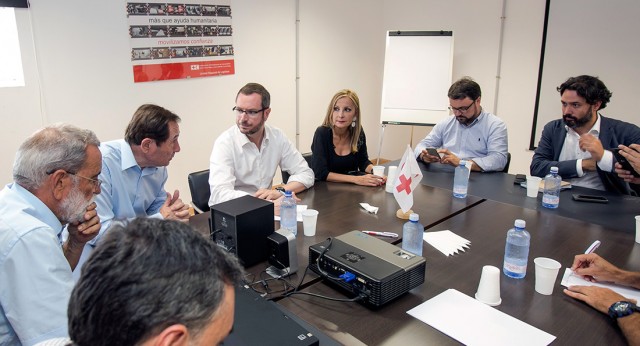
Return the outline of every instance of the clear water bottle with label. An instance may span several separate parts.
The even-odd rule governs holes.
[[[544,191],[542,201],[542,206],[548,208],[558,208],[559,204],[561,183],[562,181],[561,177],[558,174],[558,167],[550,167],[550,173],[544,177]]]
[[[403,225],[402,242],[402,249],[408,251],[417,255],[422,256],[423,242],[424,227],[419,221],[419,215],[415,213],[411,213],[409,219],[410,220]]]
[[[292,195],[292,191],[285,191],[285,196],[281,203],[280,210],[280,224],[281,228],[285,228],[291,232],[295,235],[297,235],[297,219],[296,202]]]
[[[457,198],[465,198],[467,195],[469,176],[469,170],[466,166],[466,160],[460,160],[458,167],[455,168],[454,180],[453,191],[453,196]]]
[[[504,274],[513,278],[524,278],[526,274],[530,242],[530,234],[525,230],[526,222],[520,219],[516,219],[514,224],[514,228],[510,229],[507,233],[503,269]]]

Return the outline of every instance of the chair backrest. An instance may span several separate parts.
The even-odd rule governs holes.
[[[188,182],[190,191],[192,198],[192,203],[197,214],[210,210],[208,203],[210,196],[209,173],[209,169],[191,173],[188,176]]]
[[[313,153],[310,152],[302,154],[303,158],[307,161],[307,163],[311,168],[312,154]],[[285,171],[281,171],[282,176],[282,180],[283,184],[286,184],[290,176],[290,174],[289,173]]]
[[[510,164],[511,159],[511,155],[508,151],[507,156],[507,162],[505,166],[502,171],[502,172],[507,173],[508,173],[508,171]]]

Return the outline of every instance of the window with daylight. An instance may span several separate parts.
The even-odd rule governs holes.
[[[24,86],[24,79],[17,28],[14,8],[0,7],[0,45],[3,49],[0,55],[0,87],[15,87]]]

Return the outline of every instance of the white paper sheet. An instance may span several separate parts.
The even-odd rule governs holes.
[[[423,235],[423,239],[428,243],[447,256],[451,255],[456,254],[460,251],[464,252],[466,247],[467,249],[471,243],[470,241],[448,230],[443,231],[429,232],[425,232]]]
[[[614,291],[627,298],[634,299],[640,302],[640,291],[627,287],[618,285],[611,283],[596,283],[585,280],[578,275],[574,275],[572,270],[570,268],[566,268],[560,285],[567,287],[575,285],[592,286],[596,286],[601,287],[608,288]]]
[[[556,337],[478,301],[454,289],[448,290],[408,311],[410,315],[428,324],[456,340],[467,345],[549,345]]]
[[[307,209],[307,205],[296,205],[297,218],[297,222],[302,222],[302,212]],[[280,216],[278,215],[274,215],[274,220],[276,221],[280,221]]]

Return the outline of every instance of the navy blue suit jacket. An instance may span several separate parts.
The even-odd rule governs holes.
[[[577,178],[576,160],[558,161],[566,136],[566,131],[564,122],[561,118],[550,122],[544,126],[541,138],[532,160],[530,167],[530,173],[534,176],[543,177],[550,172],[550,167],[557,166],[559,170],[559,175],[564,179]],[[600,115],[600,127],[599,138],[605,150],[615,148],[620,144],[628,146],[633,143],[640,144],[640,128],[633,124],[614,119],[604,117]],[[619,178],[615,172],[606,172],[597,167],[597,172],[601,180],[607,191],[617,192],[623,194],[635,194],[632,190],[628,183]]]

